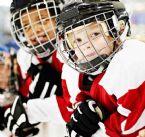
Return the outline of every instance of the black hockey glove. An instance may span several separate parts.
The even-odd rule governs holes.
[[[17,96],[13,103],[11,108],[8,108],[5,112],[4,116],[5,118],[5,122],[9,131],[11,131],[15,136],[20,137],[34,136],[34,135],[38,134],[39,130],[38,128],[34,127],[36,125],[31,125],[28,121],[27,115],[24,108],[20,98],[21,97]]]
[[[99,128],[98,122],[99,124],[99,122],[104,120],[108,115],[108,111],[99,104],[92,100],[88,100],[84,102],[81,102],[74,111],[74,113],[72,114],[70,122],[66,124],[67,132],[68,130],[69,137],[91,137]]]
[[[29,70],[31,74],[31,70],[32,71],[33,81],[30,86],[34,88],[30,88],[31,91],[29,91],[33,94],[30,94],[30,98],[43,98],[48,97],[54,94],[58,96],[61,96],[62,95],[61,78],[61,74],[58,72],[56,70],[52,65],[48,64],[44,64],[34,65],[32,63],[32,66],[30,70]]]
[[[6,125],[4,119],[4,115],[5,109],[2,107],[0,107],[0,130],[4,130],[6,127]]]

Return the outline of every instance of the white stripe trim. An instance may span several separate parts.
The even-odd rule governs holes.
[[[11,120],[12,122],[13,118],[12,116],[9,116],[7,126],[7,127],[10,131]]]
[[[77,135],[77,133],[73,130],[72,129],[71,135],[72,137],[76,137]]]
[[[133,125],[130,129],[125,131],[124,129],[125,129],[126,124],[126,120],[121,123],[122,134],[123,133],[125,135],[133,133],[142,128],[145,127],[145,108],[143,112],[141,115],[135,124],[136,125]]]
[[[54,85],[51,91],[50,96],[54,95],[56,91],[57,87],[57,85]]]
[[[18,129],[18,125],[15,124],[12,129],[12,133],[15,134],[16,130]]]
[[[122,115],[128,117],[131,112],[131,111],[125,108],[121,105],[119,105],[117,109],[118,112]]]
[[[16,104],[19,98],[19,96],[16,96],[16,97],[12,106],[11,111],[12,116],[13,115],[16,108]]]
[[[29,90],[33,95],[34,91],[34,90],[39,79],[40,74],[37,74],[34,80],[30,85],[29,88]]]
[[[17,125],[21,125],[22,123],[26,122],[26,118],[25,114],[22,114],[17,121]]]
[[[7,116],[10,112],[10,108],[9,108],[5,111],[4,116],[4,117],[8,117]]]
[[[73,113],[71,117],[75,122],[79,122],[78,121],[75,117]]]
[[[67,109],[69,112],[73,112],[74,110],[74,109],[67,107]]]
[[[45,96],[49,87],[49,82],[46,82],[42,92],[40,96],[40,97],[42,100]]]

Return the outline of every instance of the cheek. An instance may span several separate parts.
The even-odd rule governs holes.
[[[111,42],[110,44],[111,40],[107,38],[104,38],[103,36],[101,37],[100,37],[93,41],[93,44],[95,48],[98,52],[102,52],[100,51],[106,52],[107,55],[110,51],[111,53],[113,49],[112,43]]]
[[[56,25],[55,20],[50,20],[52,21],[44,21],[43,24],[45,29],[48,30],[54,30],[52,31],[56,30]]]
[[[98,38],[93,41],[93,44],[96,50],[99,50],[103,48],[107,47],[107,43],[104,37],[102,37],[102,36]]]
[[[51,39],[55,37],[56,31],[55,23],[53,22],[48,21],[50,22],[45,22],[44,27],[46,31],[50,38]]]
[[[30,43],[31,43],[31,39],[34,35],[33,31],[31,30],[33,29],[30,29],[26,31],[25,30],[24,34],[26,38],[26,40]]]
[[[51,39],[55,38],[55,32],[53,31],[49,31],[48,34],[49,38]]]
[[[78,49],[74,51],[76,52],[75,53],[78,58],[78,59],[82,59],[84,57],[84,53],[82,52]]]

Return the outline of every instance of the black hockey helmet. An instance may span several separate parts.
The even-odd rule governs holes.
[[[26,51],[36,55],[40,58],[46,57],[52,54],[56,49],[55,42],[56,44],[55,32],[56,34],[56,26],[54,26],[52,20],[55,20],[56,16],[61,13],[60,12],[61,6],[62,8],[63,1],[59,0],[13,0],[13,3],[12,1],[10,9],[11,15],[11,31],[14,38],[18,45],[26,50]],[[34,26],[34,24],[41,24],[43,28],[42,30],[43,32],[43,36],[45,36],[47,40],[43,41],[39,40],[40,35],[42,35],[42,33],[37,34],[35,31]],[[32,22],[32,20],[30,16],[32,13],[31,9],[35,9],[39,17],[39,21],[35,22]],[[28,35],[26,40],[26,34],[25,32],[28,27],[33,31],[33,36],[29,37]],[[26,15],[29,21],[27,24],[27,26],[23,26],[22,24],[22,20],[21,19],[25,17]],[[51,22],[49,27],[45,28],[43,23],[44,23],[45,20],[50,20]],[[40,13],[42,10],[42,9],[46,10],[47,13],[47,17],[42,17]],[[31,37],[37,41],[37,44],[30,43],[27,41],[31,41]],[[49,32],[53,33],[54,36],[51,39],[49,36]],[[25,12],[25,16],[24,14]]]
[[[130,35],[130,31],[129,18],[128,14],[123,3],[117,0],[76,0],[75,2],[69,3],[65,5],[61,13],[57,18],[58,39],[59,49],[60,53],[67,64],[80,72],[86,73],[90,74],[95,75],[101,72],[106,69],[110,61],[114,55],[121,47],[122,43],[126,37],[126,36]],[[87,27],[90,23],[94,22],[100,25],[96,25],[99,29],[100,33],[95,39],[102,36],[109,49],[113,44],[113,52],[109,55],[103,55],[97,51],[97,49],[94,45],[90,37],[86,43],[90,43],[94,50],[91,54],[95,53],[96,57],[92,59],[90,59],[85,55],[83,50],[81,50],[80,46],[77,41],[77,43],[75,48],[72,46],[70,40],[68,40],[68,36],[71,32],[71,34],[75,42],[76,40],[76,35],[74,31],[79,29],[84,30],[84,32],[88,37]],[[79,50],[80,54],[82,54],[83,58],[81,61],[78,61],[78,58],[75,52],[76,49]],[[105,39],[106,35],[111,36],[113,39],[109,44],[107,40]],[[120,45],[116,45],[117,41],[119,41]]]

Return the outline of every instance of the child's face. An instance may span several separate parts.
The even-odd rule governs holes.
[[[112,43],[108,43],[113,39],[109,36],[106,24],[102,22],[102,23],[97,24],[95,21],[84,26],[80,26],[66,33],[66,39],[68,44],[70,48],[74,50],[75,54],[77,57],[77,62],[84,63],[88,61],[90,61],[96,58],[97,56],[102,55],[109,55],[112,53],[113,49],[113,45]]]
[[[28,13],[24,12],[22,15],[21,19],[21,23],[28,43],[30,44],[28,45],[38,46],[36,45],[42,44],[48,41],[49,40],[53,39],[55,36],[56,31],[55,28],[56,24],[55,22],[55,18],[49,18],[51,17],[47,9],[42,9],[38,10],[34,9],[29,9],[29,11]]]

